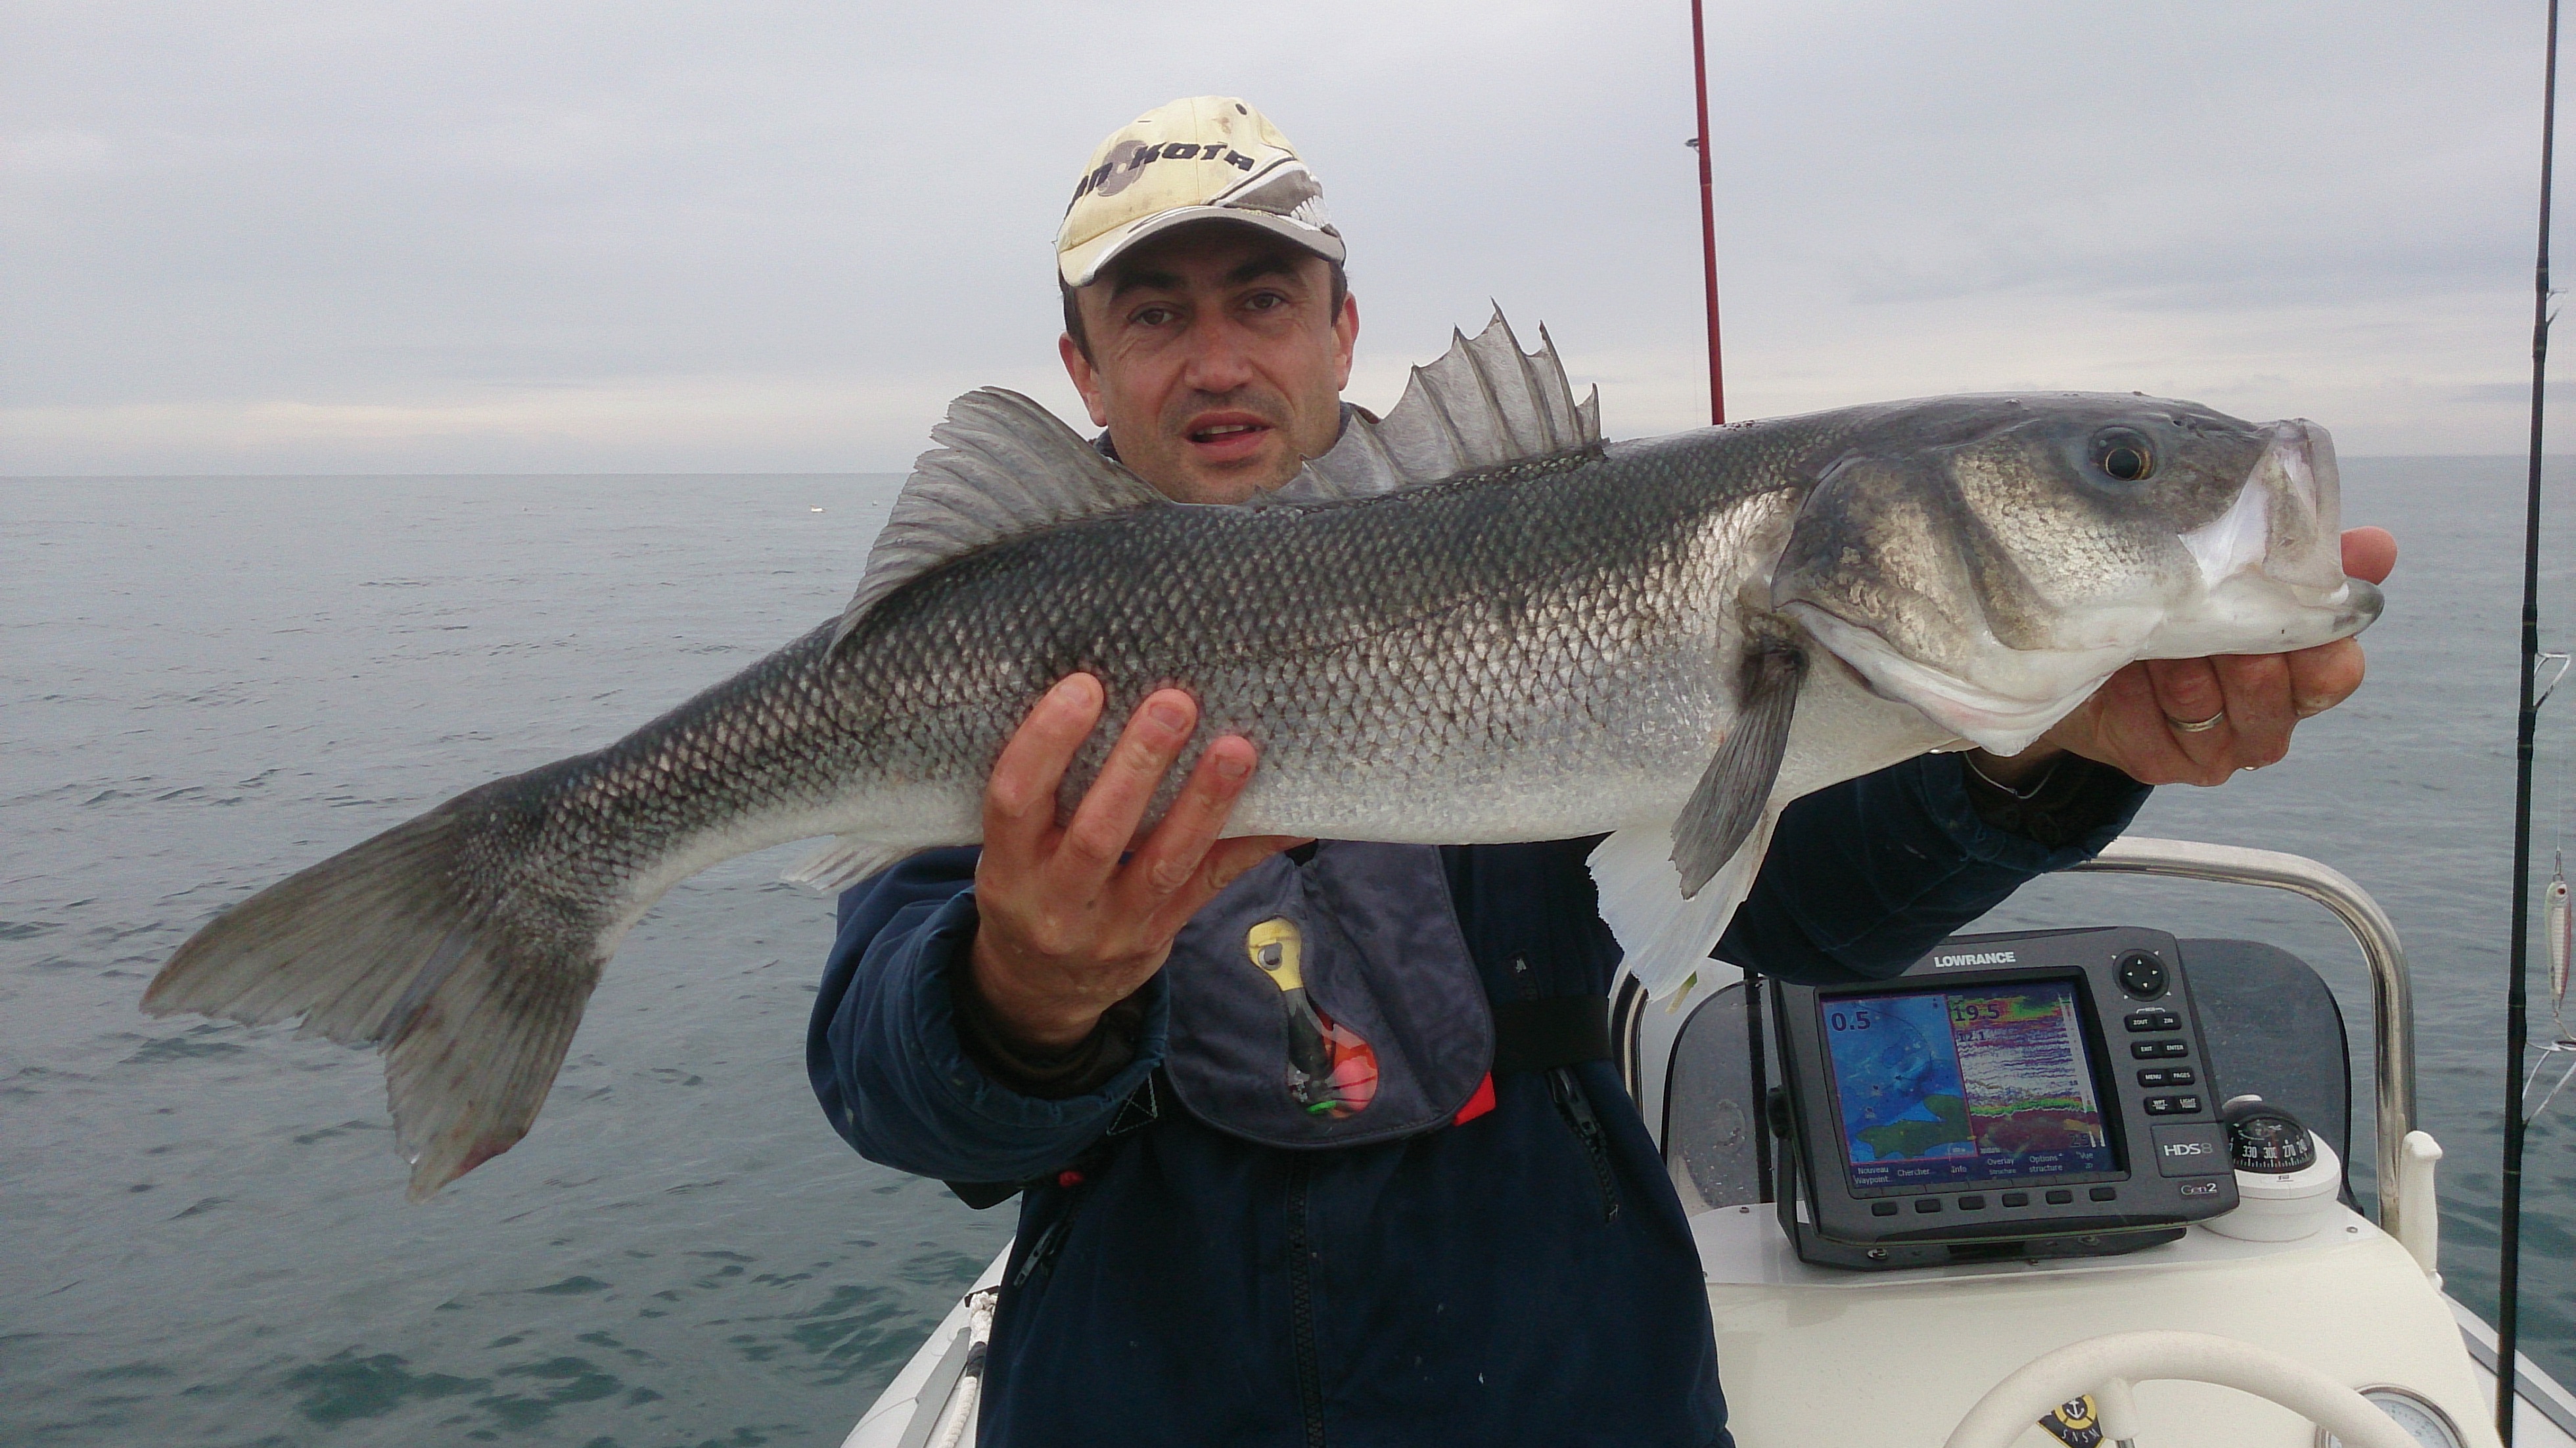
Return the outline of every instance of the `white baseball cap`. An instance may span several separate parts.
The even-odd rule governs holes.
[[[1204,96],[1176,100],[1146,113],[1104,139],[1084,168],[1057,239],[1060,277],[1068,286],[1087,286],[1117,255],[1159,233],[1198,220],[1229,220],[1272,232],[1334,262],[1344,261],[1347,249],[1325,210],[1320,183],[1277,128],[1248,104],[1232,97]]]

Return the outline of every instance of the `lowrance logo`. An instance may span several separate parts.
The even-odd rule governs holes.
[[[1941,969],[2009,965],[2018,963],[2016,953],[2008,950],[1933,957],[1932,964],[1934,968]]]

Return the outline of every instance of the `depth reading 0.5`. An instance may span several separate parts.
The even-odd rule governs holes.
[[[1955,996],[1951,998],[1950,1016],[1954,1026],[1999,1021],[2005,1018],[2008,1010],[2007,1002],[2000,999],[1983,999]],[[1846,1011],[1840,1010],[1828,1012],[1828,1026],[1832,1031],[1869,1030],[1878,1022],[1869,1009],[1856,1008]]]

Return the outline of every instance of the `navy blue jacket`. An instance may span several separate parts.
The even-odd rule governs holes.
[[[958,1043],[949,984],[974,930],[973,849],[924,854],[847,893],[809,1038],[809,1073],[833,1125],[870,1160],[954,1182],[1044,1181],[1027,1190],[987,1362],[984,1444],[1702,1445],[1730,1443],[1697,1256],[1659,1153],[1607,1061],[1556,1072],[1500,1075],[1491,1113],[1408,1141],[1324,1151],[1268,1149],[1205,1127],[1148,1084],[1168,1044],[1161,981],[1149,984],[1137,1058],[1098,1092],[1066,1101],[1029,1098],[989,1080]],[[1953,757],[1930,756],[1812,795],[1792,805],[1720,953],[1768,974],[1817,983],[1890,975],[2035,875],[2085,859],[2118,833],[2146,793],[2135,787],[2108,824],[2057,850],[1980,820]],[[1468,944],[1493,1000],[1606,994],[1619,957],[1586,872],[1587,841],[1444,849],[1449,885]]]

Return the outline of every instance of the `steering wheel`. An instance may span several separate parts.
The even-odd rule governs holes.
[[[2101,1336],[2073,1343],[2037,1357],[1999,1382],[1970,1410],[1947,1440],[1945,1448],[2005,1448],[2058,1406],[2090,1393],[2104,1437],[2128,1447],[2138,1436],[2133,1383],[2174,1378],[2226,1386],[2278,1404],[2324,1427],[2349,1448],[2421,1448],[2405,1429],[2359,1392],[2313,1368],[2253,1344],[2209,1334],[2174,1331],[2142,1331]]]

